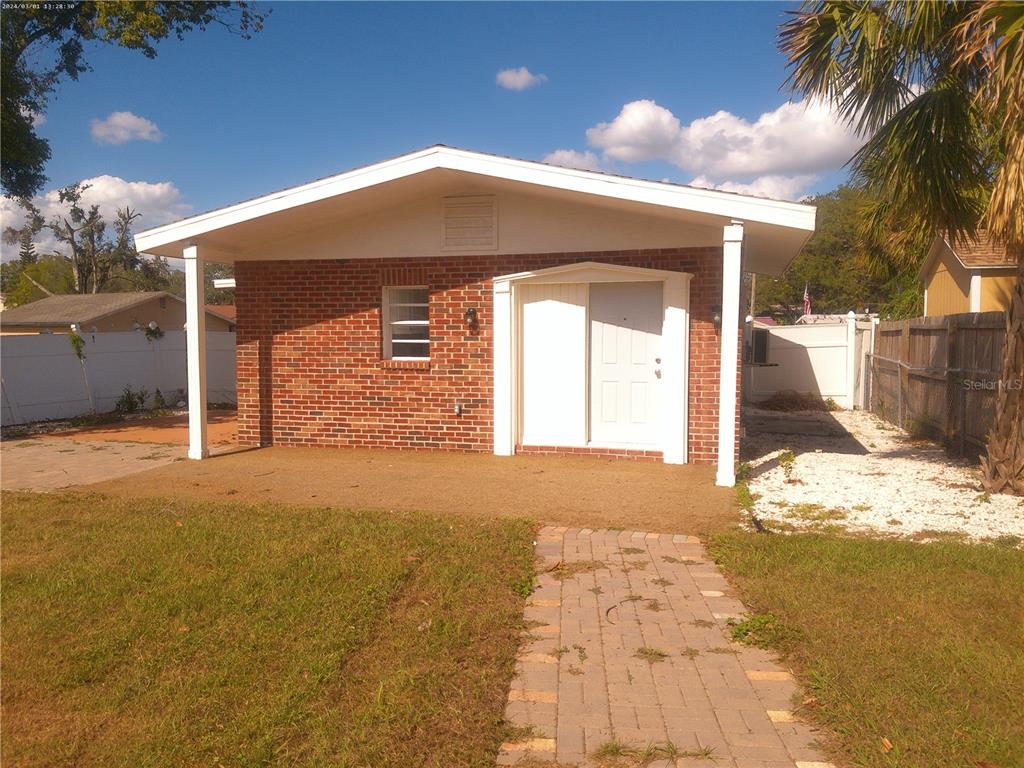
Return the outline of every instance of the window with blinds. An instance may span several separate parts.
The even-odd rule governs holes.
[[[429,320],[428,305],[429,293],[428,288],[420,286],[388,286],[383,289],[382,313],[383,325],[383,355],[384,359],[405,360],[429,360]]]

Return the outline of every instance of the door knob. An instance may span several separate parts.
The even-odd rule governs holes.
[[[654,373],[655,373],[656,378],[660,379],[661,377],[661,370],[659,369],[655,369]]]
[[[655,360],[656,364],[660,364],[661,363],[661,359],[660,357],[656,357]]]

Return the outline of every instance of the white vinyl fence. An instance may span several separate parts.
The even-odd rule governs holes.
[[[865,390],[867,378],[865,373],[872,347],[874,322],[848,317],[844,321],[833,323],[818,323],[754,328],[751,322],[746,323],[744,331],[745,349],[752,348],[754,333],[767,333],[767,356],[763,363],[754,363],[746,355],[743,370],[743,393],[746,400],[753,403],[766,400],[780,392],[793,392],[816,395],[823,399],[831,398],[844,409],[863,408],[867,402]]]
[[[83,415],[91,411],[90,390],[97,412],[110,412],[127,385],[134,390],[147,389],[150,399],[158,388],[169,406],[184,398],[187,387],[185,331],[167,331],[161,339],[149,342],[143,332],[84,333],[84,365],[77,359],[67,334],[48,334],[0,337],[0,383],[2,387],[2,421],[4,425]],[[207,381],[209,402],[236,402],[235,355],[235,334],[228,332],[207,332]]]

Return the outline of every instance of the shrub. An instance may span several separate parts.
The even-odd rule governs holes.
[[[125,385],[121,395],[115,403],[115,411],[120,414],[133,413],[140,411],[144,409],[149,395],[148,391],[144,388],[134,391],[130,385]]]

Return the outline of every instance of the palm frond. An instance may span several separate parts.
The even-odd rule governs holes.
[[[960,59],[979,58],[984,62],[987,76],[976,94],[975,103],[993,126],[997,147],[1003,158],[994,181],[990,203],[985,216],[985,224],[994,236],[1008,244],[1024,245],[1024,217],[1019,210],[1024,198],[1024,4],[987,1],[972,7],[971,11],[957,26],[955,32],[961,44]]]
[[[920,217],[936,230],[949,231],[953,236],[974,235],[984,210],[987,189],[991,187],[992,159],[986,153],[983,139],[982,118],[972,100],[972,95],[955,79],[950,78],[920,95],[901,109],[873,135],[852,160],[853,175],[872,196],[885,201],[898,218]]]
[[[823,0],[804,5],[804,10],[792,14],[792,18],[783,24],[780,34],[780,46],[790,59],[790,73],[787,81],[793,90],[822,99],[836,107],[840,115],[863,134],[873,132],[903,105],[911,94],[907,79],[903,77],[900,53],[892,38],[897,29],[884,6],[863,2],[836,2]]]

